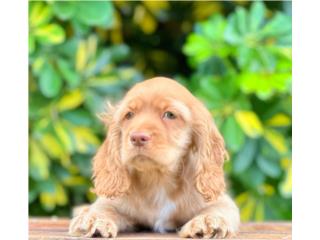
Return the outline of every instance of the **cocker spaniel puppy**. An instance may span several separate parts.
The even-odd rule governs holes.
[[[135,230],[137,226],[144,226],[161,233],[178,229],[180,237],[202,237],[206,238],[231,236],[237,231],[239,224],[239,212],[237,207],[225,192],[223,165],[226,155],[224,141],[213,121],[209,112],[202,103],[198,100],[184,87],[175,81],[167,78],[157,77],[137,84],[129,91],[121,102],[115,107],[110,107],[109,111],[102,117],[108,127],[107,137],[94,158],[93,167],[94,191],[98,197],[92,205],[84,209],[70,222],[69,233],[74,236],[84,236],[89,237],[99,235],[106,237],[116,237],[118,232]]]

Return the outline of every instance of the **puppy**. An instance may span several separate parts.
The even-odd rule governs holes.
[[[108,126],[108,132],[107,137],[95,156],[93,163],[93,171],[94,191],[98,197],[92,205],[84,209],[76,216],[72,220],[69,227],[69,233],[73,236],[82,236],[89,237],[99,235],[106,237],[116,237],[119,231],[134,231],[137,226],[145,226],[162,233],[179,229],[178,233],[180,237],[222,238],[233,235],[239,227],[239,212],[237,207],[225,192],[223,165],[226,155],[224,141],[213,121],[209,112],[202,103],[198,100],[184,87],[175,81],[164,77],[157,77],[137,84],[127,93],[122,101],[115,107],[110,107],[108,113],[102,115],[103,120]]]

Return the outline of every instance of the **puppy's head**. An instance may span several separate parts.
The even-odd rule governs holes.
[[[109,126],[107,138],[95,157],[94,166],[95,192],[99,195],[110,197],[118,196],[126,192],[130,186],[130,171],[145,172],[155,170],[176,173],[184,158],[194,167],[194,180],[197,190],[203,195],[206,200],[211,200],[218,196],[224,188],[224,184],[222,167],[225,153],[223,140],[212,121],[210,113],[206,109],[188,90],[176,82],[166,78],[154,78],[138,84],[133,87],[116,107],[111,109],[104,119]]]

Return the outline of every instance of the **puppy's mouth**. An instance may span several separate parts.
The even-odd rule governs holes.
[[[151,170],[164,168],[158,162],[143,153],[138,153],[140,154],[136,154],[132,159],[131,157],[130,163],[129,165],[133,168],[139,171],[146,171]]]
[[[130,152],[131,159],[133,160],[137,158],[144,158],[151,159],[152,157],[150,156],[150,152],[153,152],[148,149],[149,148],[143,147],[135,147],[131,149],[130,148],[129,154]]]

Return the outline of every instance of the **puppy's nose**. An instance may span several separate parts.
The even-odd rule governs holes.
[[[139,132],[135,132],[131,134],[130,139],[131,143],[135,146],[139,146],[139,147],[143,146],[149,142],[151,138],[147,133]]]

